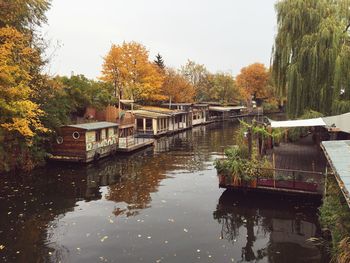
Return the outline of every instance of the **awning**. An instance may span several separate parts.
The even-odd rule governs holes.
[[[327,128],[337,131],[337,130],[340,131],[348,133],[350,133],[350,113],[346,113],[341,115],[329,117],[324,117],[323,119],[327,126]]]
[[[277,121],[269,120],[272,128],[284,128],[303,127],[309,127],[322,126],[326,126],[326,124],[323,120],[322,118],[313,118],[315,119],[296,120],[281,121]]]

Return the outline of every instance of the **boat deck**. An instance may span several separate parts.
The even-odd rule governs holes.
[[[267,178],[256,176],[254,184],[237,184],[226,178],[226,179],[220,176],[220,187],[238,190],[244,190],[260,192],[265,192],[285,194],[308,195],[322,196],[324,191],[324,182],[325,176],[324,174],[327,162],[319,146],[314,143],[311,136],[307,136],[296,143],[283,143],[268,153],[272,161],[273,154],[275,158],[275,168],[271,169],[264,169],[265,171],[270,170],[269,172],[273,174],[273,178]]]
[[[138,150],[142,148],[143,148],[154,145],[155,140],[154,139],[146,138],[135,138],[135,143],[132,145],[125,148],[117,148],[117,152],[125,152],[123,153],[132,152]]]

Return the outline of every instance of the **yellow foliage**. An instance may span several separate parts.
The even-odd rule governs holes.
[[[127,43],[125,42],[121,45],[112,45],[112,46],[109,52],[104,58],[104,62],[102,68],[102,80],[112,83],[116,90],[116,95],[118,92],[125,98],[139,100],[161,100],[165,98],[159,93],[164,79],[163,75],[159,71],[154,64],[149,61],[149,54],[145,47],[139,43],[133,42]]]
[[[264,65],[259,63],[256,63],[243,68],[242,67],[240,74],[236,78],[236,84],[239,89],[241,94],[245,99],[249,99],[252,95],[257,98],[263,98],[269,95],[267,89],[270,76],[269,72]]]
[[[36,131],[46,132],[47,130],[44,128],[39,119],[44,113],[40,110],[38,105],[30,100],[31,96],[33,92],[29,85],[31,78],[31,71],[35,64],[39,59],[39,55],[36,50],[31,48],[28,37],[15,29],[10,27],[4,27],[0,29],[0,91],[1,95],[0,100],[0,127],[8,132],[16,132],[24,137],[30,138],[34,136]]]
[[[186,79],[181,75],[174,70],[172,69],[167,69],[165,75],[165,79],[162,88],[162,93],[170,100],[171,98],[172,102],[193,102],[196,91],[195,87]]]

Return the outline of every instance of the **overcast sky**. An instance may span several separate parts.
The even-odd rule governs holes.
[[[90,78],[99,77],[104,57],[113,43],[120,44],[124,41],[136,41],[142,43],[150,52],[151,60],[159,52],[163,57],[166,65],[177,68],[185,64],[188,58],[204,65],[212,72],[227,71],[235,75],[245,66],[255,62],[259,62],[269,65],[273,42],[276,31],[276,15],[274,9],[275,0],[128,0],[52,0],[52,6],[48,14],[48,25],[43,27],[44,36],[51,42],[51,50],[56,47],[51,60],[49,70],[50,74],[70,75],[72,71],[76,74],[83,74]]]

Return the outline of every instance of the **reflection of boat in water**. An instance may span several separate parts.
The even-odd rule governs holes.
[[[313,245],[308,239],[319,236],[320,232],[317,216],[317,208],[320,204],[315,202],[307,203],[303,200],[267,196],[261,199],[261,195],[236,193],[225,191],[220,198],[214,216],[221,226],[221,237],[231,242],[235,245],[241,245],[242,253],[242,261],[259,260],[268,259],[269,262],[321,262],[321,254],[318,248]],[[246,243],[237,244],[236,240],[243,240],[238,236],[247,235]],[[298,255],[292,252],[298,250]]]

